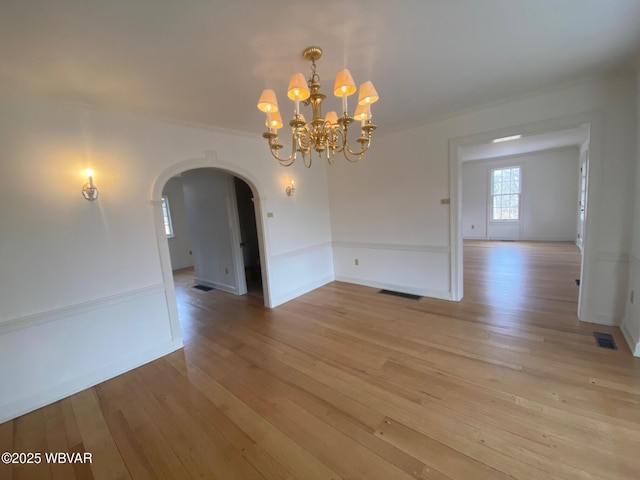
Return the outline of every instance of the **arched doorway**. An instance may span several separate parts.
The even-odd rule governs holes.
[[[259,265],[264,301],[264,305],[271,309],[272,301],[269,285],[270,281],[268,257],[266,253],[268,249],[268,239],[265,235],[264,215],[262,215],[263,191],[260,181],[249,172],[237,165],[219,161],[214,152],[208,152],[204,158],[186,160],[167,167],[157,177],[153,184],[151,194],[151,203],[153,207],[153,216],[160,262],[167,300],[167,305],[171,322],[172,334],[179,334],[179,323],[171,259],[165,231],[164,219],[162,205],[162,193],[165,185],[173,177],[188,171],[203,168],[209,168],[228,173],[242,180],[251,190],[255,210],[256,230],[260,261]]]

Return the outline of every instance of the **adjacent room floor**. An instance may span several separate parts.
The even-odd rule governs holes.
[[[23,465],[13,469],[0,465],[0,478],[57,478],[370,479],[638,479],[640,465],[640,359],[633,358],[618,329],[582,323],[576,317],[580,257],[575,245],[560,243],[465,242],[465,299],[457,303],[428,299],[414,300],[377,294],[377,289],[335,282],[270,311],[263,307],[261,298],[194,289],[190,271],[177,272],[176,283],[185,349],[177,352],[42,409],[0,425],[0,451],[65,451],[93,453],[92,465]],[[595,347],[594,330],[612,334],[618,350]]]

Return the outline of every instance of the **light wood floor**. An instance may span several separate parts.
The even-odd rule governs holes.
[[[185,349],[42,409],[0,425],[0,451],[91,451],[93,465],[0,467],[0,478],[122,479],[181,478],[222,479],[499,479],[640,479],[640,359],[633,359],[618,329],[578,323],[576,316],[579,254],[570,244],[465,243],[465,299],[458,303],[425,299],[417,301],[377,294],[375,289],[335,282],[269,312],[258,298],[194,290],[188,270],[176,276]],[[617,352],[594,347],[593,329],[613,333],[618,346]]]

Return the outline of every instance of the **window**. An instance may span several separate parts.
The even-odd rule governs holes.
[[[491,221],[519,221],[519,203],[521,190],[520,167],[509,167],[505,168],[492,169],[491,174],[491,202],[492,206]]]
[[[169,204],[167,196],[162,196],[162,210],[164,222],[165,233],[167,237],[173,237],[174,235],[173,230],[170,213]]]

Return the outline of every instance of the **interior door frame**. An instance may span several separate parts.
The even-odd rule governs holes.
[[[578,306],[578,318],[582,321],[590,321],[587,313],[594,310],[589,308],[590,299],[595,298],[595,282],[591,282],[596,273],[598,247],[597,226],[600,216],[599,198],[600,194],[600,182],[603,158],[604,123],[601,114],[595,111],[582,114],[507,127],[498,130],[449,139],[450,203],[450,245],[450,300],[460,301],[464,294],[463,246],[462,231],[462,159],[459,152],[460,148],[488,143],[495,138],[519,134],[526,135],[538,134],[588,125],[589,131],[590,168],[587,180],[587,203],[590,207],[586,213],[584,230]]]
[[[270,251],[269,238],[265,233],[267,229],[262,210],[265,199],[263,192],[265,191],[259,179],[255,177],[253,173],[242,168],[237,165],[219,160],[215,151],[206,151],[204,158],[197,158],[180,161],[166,167],[157,175],[151,186],[151,197],[150,202],[153,207],[153,218],[167,305],[169,316],[172,338],[181,338],[179,318],[169,250],[164,228],[164,222],[161,203],[162,190],[169,179],[176,175],[189,170],[201,168],[215,168],[239,177],[248,184],[253,193],[261,266],[264,306],[271,309],[274,302],[270,288],[270,260],[266,253]]]
[[[577,235],[576,244],[579,248],[581,252],[583,251],[584,225],[587,213],[587,197],[588,187],[589,165],[589,145],[587,141],[587,146],[581,150],[579,162],[580,168],[579,174],[578,201]]]

